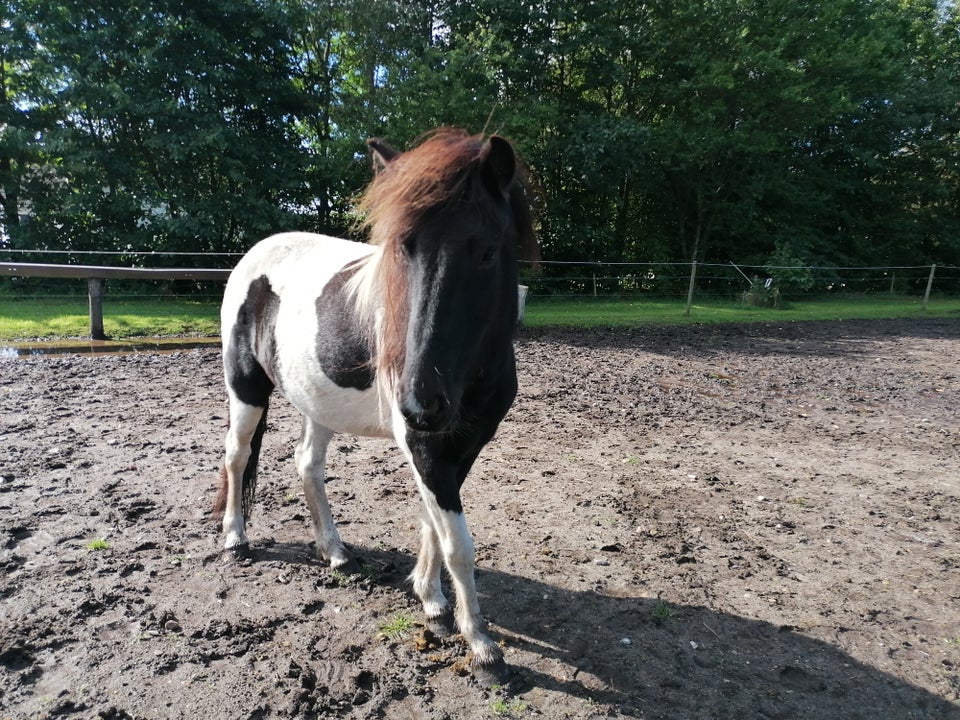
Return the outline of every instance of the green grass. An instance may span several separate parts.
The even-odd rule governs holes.
[[[666,301],[593,299],[569,300],[530,299],[526,305],[525,324],[530,327],[574,326],[579,327],[614,326],[637,326],[647,324],[725,323],[732,322],[770,322],[937,317],[960,317],[960,298],[932,299],[924,311],[919,299],[893,296],[846,296],[842,298],[791,302],[779,309],[754,307],[731,301],[712,301],[692,304],[689,316],[685,314],[685,304],[679,300]]]
[[[527,709],[527,704],[521,700],[517,699],[510,700],[500,698],[491,702],[490,709],[497,716],[507,716],[511,717],[523,714]]]
[[[658,624],[662,624],[673,618],[676,612],[666,603],[660,600],[658,600],[654,605],[651,612],[652,619]]]
[[[110,546],[106,539],[102,538],[98,538],[88,542],[85,546],[87,550],[94,551],[100,551],[109,549]]]
[[[918,298],[890,296],[846,296],[841,298],[795,301],[780,309],[750,307],[736,302],[711,301],[694,304],[688,317],[682,300],[582,299],[559,300],[532,298],[527,302],[525,324],[530,327],[572,326],[580,327],[739,322],[788,322],[792,321],[939,317],[960,317],[960,298],[935,298],[923,309]],[[104,328],[108,337],[118,339],[195,336],[214,337],[219,334],[219,304],[215,302],[193,302],[181,300],[113,300],[107,295],[104,301]],[[89,337],[88,307],[85,298],[16,300],[0,297],[0,341],[9,342]]]
[[[403,638],[413,631],[416,626],[416,622],[410,614],[404,611],[399,611],[383,621],[379,624],[378,628],[381,634],[386,638],[392,640],[398,640]]]
[[[220,330],[218,303],[175,300],[157,301],[123,300],[111,301],[108,295],[104,300],[104,331],[109,338],[134,338],[194,335],[199,336],[217,336]],[[40,339],[89,338],[89,312],[86,298],[46,300],[39,299],[19,300],[0,298],[0,340],[10,341]]]

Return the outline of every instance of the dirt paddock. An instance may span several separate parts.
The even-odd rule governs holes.
[[[527,718],[870,719],[960,719],[960,319],[570,331],[524,331],[517,342],[522,391],[493,443],[482,454],[464,489],[467,514],[477,545],[480,604],[516,675],[509,687],[485,691],[462,673],[466,651],[458,642],[439,642],[417,625],[421,613],[406,583],[418,544],[418,499],[399,453],[389,442],[340,436],[331,445],[329,494],[343,537],[365,564],[362,577],[344,578],[311,559],[309,518],[291,459],[300,423],[285,401],[275,400],[262,455],[259,498],[249,529],[254,558],[237,564],[221,560],[219,530],[207,517],[220,460],[226,406],[216,350],[106,357],[55,357],[0,360],[0,719],[27,718]]]

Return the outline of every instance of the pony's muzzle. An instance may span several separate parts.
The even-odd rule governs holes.
[[[410,392],[404,393],[400,405],[400,410],[408,427],[413,430],[423,432],[438,432],[446,429],[452,420],[452,410],[450,401],[443,392],[435,391],[415,393]]]

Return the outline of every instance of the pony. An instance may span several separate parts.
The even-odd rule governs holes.
[[[479,452],[491,439],[516,396],[517,380],[513,343],[518,313],[518,256],[537,256],[524,169],[510,142],[500,136],[472,136],[461,130],[440,128],[411,150],[400,153],[379,139],[368,140],[377,171],[358,203],[370,241],[363,243],[303,232],[280,233],[256,243],[235,267],[227,283],[221,310],[224,374],[230,413],[216,510],[222,514],[225,554],[241,555],[249,549],[245,526],[254,500],[258,460],[271,393],[277,388],[302,415],[302,431],[294,457],[312,519],[318,558],[346,574],[360,569],[336,530],[324,488],[326,448],[335,432],[393,438],[411,467],[421,500],[421,547],[410,579],[431,630],[444,637],[458,628],[471,653],[470,666],[475,679],[488,686],[510,677],[501,649],[488,637],[479,607],[474,578],[475,554],[459,491]],[[447,569],[457,602],[452,608],[441,586],[441,566]]]

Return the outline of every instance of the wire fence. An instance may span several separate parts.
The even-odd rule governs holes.
[[[735,300],[757,305],[776,305],[793,300],[822,298],[841,295],[886,295],[928,297],[926,294],[960,296],[960,268],[948,265],[856,266],[764,266],[733,263],[617,263],[593,262],[543,262],[536,272],[528,267],[523,274],[529,296],[547,298],[619,298],[661,300],[692,299],[693,295],[698,300]]]
[[[527,297],[533,300],[585,298],[671,300],[734,300],[759,305],[775,305],[793,300],[849,295],[942,296],[960,296],[960,267],[951,265],[849,266],[780,266],[725,263],[541,261],[535,267],[528,263],[521,266],[521,282],[528,287]],[[24,260],[81,265],[96,264],[125,267],[184,267],[231,268],[243,253],[181,252],[18,251],[0,248],[0,263]],[[109,298],[152,300],[177,299],[217,303],[222,296],[223,282],[214,280],[108,280]],[[43,297],[54,299],[82,297],[87,295],[86,281],[45,277],[0,277],[0,301]]]

